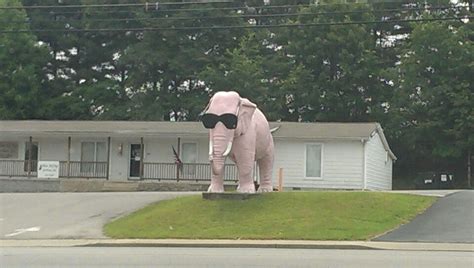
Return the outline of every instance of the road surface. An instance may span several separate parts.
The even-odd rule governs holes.
[[[361,267],[366,268],[377,267],[427,267],[431,268],[442,267],[472,268],[474,264],[474,252],[450,252],[422,251],[363,250],[296,249],[273,249],[205,248],[173,248],[135,247],[129,248],[114,247],[110,248],[104,247],[80,247],[76,248],[66,247],[64,248],[0,248],[1,256],[0,263],[6,267],[158,267]]]
[[[418,216],[412,221],[385,235],[374,239],[374,241],[420,242],[440,242],[463,243],[474,243],[474,191],[470,190],[466,190],[455,193],[439,199],[437,202],[424,213]]]
[[[195,192],[123,192],[119,193],[0,193],[0,239],[54,239],[105,238],[102,232],[103,225],[112,219],[132,212],[151,203],[176,197],[181,195],[200,194]]]

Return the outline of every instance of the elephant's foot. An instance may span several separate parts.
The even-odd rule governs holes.
[[[273,188],[270,184],[270,186],[264,186],[262,185],[259,187],[257,192],[260,193],[273,192]]]
[[[207,191],[208,192],[220,193],[224,192],[224,186],[222,185],[212,184],[212,182]]]
[[[255,187],[256,186],[252,183],[248,184],[239,184],[238,189],[237,187],[237,192],[242,193],[254,193],[256,192]]]

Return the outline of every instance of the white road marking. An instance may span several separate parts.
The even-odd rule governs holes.
[[[14,233],[6,234],[5,237],[10,237],[22,234],[28,232],[35,232],[40,231],[41,228],[38,226],[29,228],[21,229],[16,229]]]

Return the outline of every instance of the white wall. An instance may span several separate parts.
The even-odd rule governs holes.
[[[172,146],[174,146],[175,150],[182,152],[182,148],[178,148],[178,137],[174,138],[161,138],[156,137],[152,138],[145,138],[144,141],[145,147],[145,162],[174,163],[174,155],[172,150]],[[182,146],[183,143],[197,143],[197,154],[198,156],[197,163],[208,163],[209,161],[208,151],[209,151],[208,138],[180,138],[180,145]]]
[[[109,179],[112,180],[126,181],[128,178],[129,172],[130,142],[127,138],[117,137],[111,137],[110,154],[110,162],[109,175]],[[135,139],[133,142],[137,142]],[[140,143],[139,139],[137,143]]]
[[[62,161],[67,160],[68,150],[68,141],[67,137],[62,138],[58,137],[46,137],[34,138],[33,136],[33,142],[38,142],[39,148],[39,153],[38,160],[45,161]]]
[[[289,187],[340,189],[362,189],[363,185],[363,147],[362,142],[358,141],[295,141],[275,140],[275,160],[273,176],[274,185],[278,184],[278,168],[283,167],[283,187]],[[305,178],[305,146],[309,143],[318,143],[322,144],[322,177],[319,179],[309,178]]]
[[[366,185],[367,189],[376,190],[392,190],[392,160],[385,149],[378,133],[376,133],[367,141],[365,150],[366,156]]]

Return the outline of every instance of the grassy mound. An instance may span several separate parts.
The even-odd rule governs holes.
[[[365,240],[405,223],[427,208],[436,200],[432,197],[372,192],[286,192],[266,194],[246,200],[239,201],[231,200],[203,200],[201,196],[188,196],[153,204],[127,216],[116,220],[106,225],[104,230],[106,235],[115,238],[149,238],[230,239],[298,239],[321,240]]]

